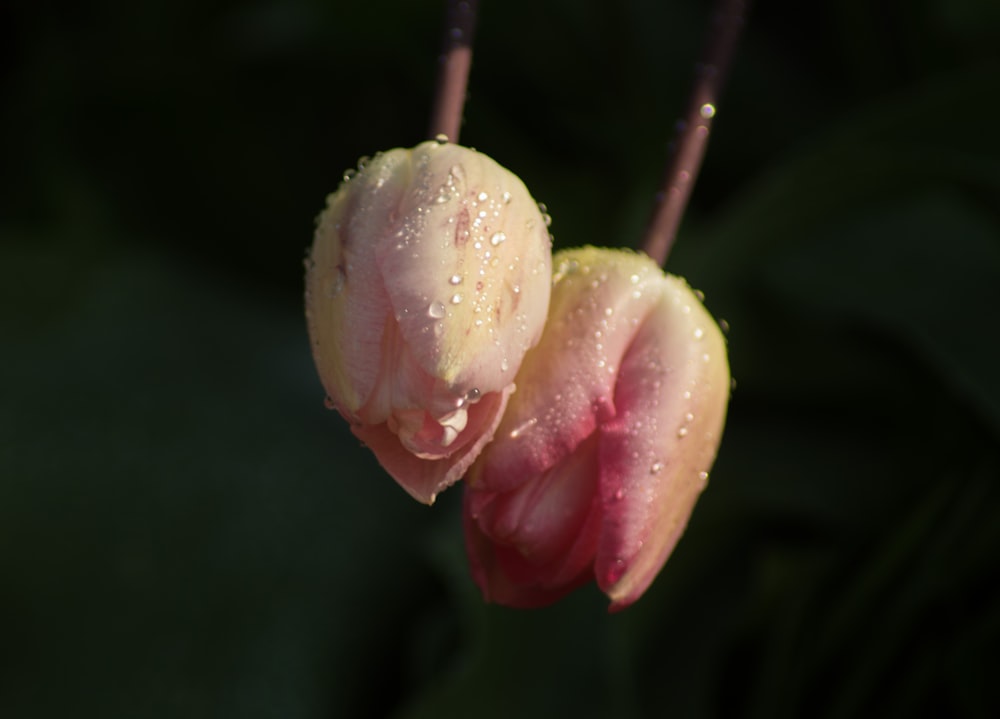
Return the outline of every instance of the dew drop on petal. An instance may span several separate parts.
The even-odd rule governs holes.
[[[651,465],[650,469],[650,473],[655,475],[660,473],[664,469],[664,465],[661,461],[656,461]]]
[[[461,283],[462,279],[460,275],[454,274],[449,279],[449,284],[453,285],[457,285]]]
[[[693,333],[694,339],[698,340],[702,339],[704,335],[704,332],[702,328],[699,327],[694,329]]]
[[[434,302],[429,305],[428,310],[428,314],[431,318],[438,319],[443,318],[445,314],[445,310],[444,305],[440,302]]]
[[[327,294],[330,299],[337,297],[343,290],[346,280],[346,275],[343,268],[338,265],[335,269],[334,275],[328,286]]]
[[[451,298],[451,303],[455,305],[459,304],[462,300],[462,295],[459,293],[455,293]]]
[[[490,245],[497,246],[505,241],[506,237],[505,233],[501,232],[495,232],[490,239]]]
[[[511,439],[516,439],[520,436],[528,431],[537,424],[538,420],[537,417],[532,417],[519,425],[510,432],[509,435]]]
[[[688,428],[685,426],[683,426],[679,428],[677,432],[677,436],[680,438],[687,436],[688,432]]]

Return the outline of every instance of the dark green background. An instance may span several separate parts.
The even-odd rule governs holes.
[[[721,108],[706,165],[669,267],[706,292],[709,309],[727,321],[736,391],[718,462],[684,539],[647,596],[621,615],[606,615],[606,599],[590,586],[545,611],[517,612],[482,604],[464,566],[457,488],[430,510],[408,499],[324,406],[309,354],[301,305],[302,260],[323,198],[358,157],[423,139],[441,31],[440,3],[317,0],[85,2],[11,1],[0,10],[0,717],[829,717],[996,716],[1000,709],[1000,341],[1000,5],[993,0],[758,0]],[[672,1],[484,0],[463,139],[513,169],[550,209],[557,245],[637,245],[675,119],[683,109],[708,3]]]

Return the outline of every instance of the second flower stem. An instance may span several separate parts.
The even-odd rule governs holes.
[[[694,86],[685,115],[677,124],[677,135],[672,145],[660,192],[656,195],[656,204],[645,235],[643,250],[662,266],[667,259],[700,169],[714,118],[717,112],[717,101],[730,67],[744,22],[748,0],[718,0],[713,11],[704,49],[696,68]]]

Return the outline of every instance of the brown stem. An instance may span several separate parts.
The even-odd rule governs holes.
[[[472,56],[472,44],[479,0],[448,0],[444,43],[440,64],[436,93],[428,135],[433,139],[443,136],[455,144],[458,140]]]
[[[712,16],[701,61],[697,63],[694,86],[685,117],[678,122],[671,153],[643,245],[644,251],[662,266],[665,262],[674,241],[702,162],[713,120],[717,112],[717,101],[729,70],[743,25],[749,0],[717,0]]]

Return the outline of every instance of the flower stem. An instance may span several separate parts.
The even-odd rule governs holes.
[[[656,197],[656,203],[646,233],[642,249],[662,266],[673,244],[704,156],[713,120],[717,112],[717,101],[729,70],[744,22],[748,0],[717,0],[712,16],[700,62],[696,63],[694,86],[684,118],[678,122],[661,188]]]
[[[472,56],[472,43],[475,29],[478,0],[448,0],[444,41],[440,64],[436,92],[428,136],[433,139],[442,135],[455,144],[458,140]]]

